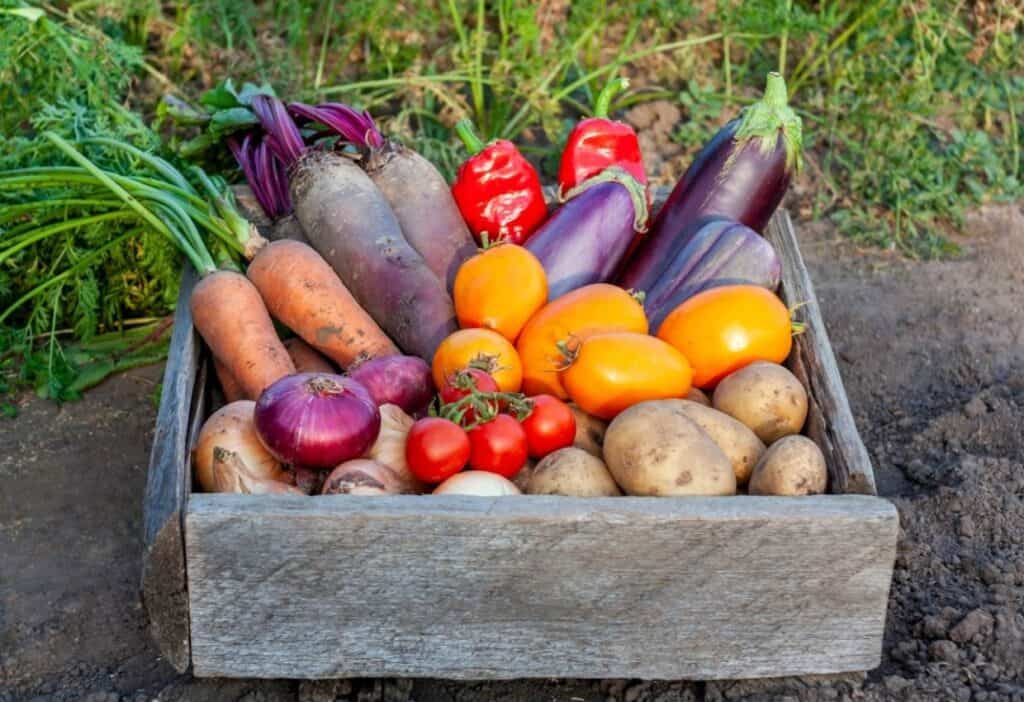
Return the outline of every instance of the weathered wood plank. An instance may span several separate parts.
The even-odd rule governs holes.
[[[185,521],[195,675],[203,676],[321,678],[360,676],[432,676],[460,679],[567,676],[588,678],[711,679],[865,670],[878,665],[897,530],[896,510],[887,501],[866,496],[576,499],[553,497],[477,498],[447,496],[264,498],[228,495],[194,495]]]
[[[782,261],[781,296],[789,307],[801,306],[797,317],[805,322],[807,328],[795,340],[790,366],[809,390],[812,401],[809,410],[807,433],[823,449],[830,474],[830,493],[876,494],[874,474],[869,455],[859,436],[812,284],[801,254],[788,212],[780,210],[772,217],[765,234],[776,249]]]
[[[141,590],[150,624],[150,632],[162,654],[176,670],[183,673],[190,665],[189,627],[183,524],[190,486],[189,436],[193,395],[200,353],[200,346],[193,327],[188,301],[197,277],[189,266],[183,275],[168,359],[166,366],[145,491],[144,512],[143,560]]]

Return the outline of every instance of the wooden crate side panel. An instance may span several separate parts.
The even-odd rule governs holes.
[[[874,474],[869,455],[859,436],[811,280],[802,257],[788,212],[780,209],[771,220],[765,235],[775,247],[782,261],[782,297],[790,308],[801,305],[796,317],[806,324],[805,331],[796,337],[788,365],[809,390],[810,404],[806,432],[823,449],[830,476],[829,492],[837,493],[877,494]]]
[[[824,496],[805,498],[613,498],[609,499],[425,497],[250,498],[228,495],[195,495],[190,505],[186,526],[194,671],[200,676],[322,678],[362,676],[431,676],[466,679],[558,676],[715,679],[864,670],[878,665],[897,530],[896,510],[885,500],[861,496]]]
[[[189,437],[192,424],[202,416],[202,411],[194,411],[193,398],[201,349],[193,328],[188,299],[196,278],[190,266],[183,275],[168,358],[165,370],[145,492],[143,522],[143,558],[141,593],[150,624],[150,632],[162,654],[176,670],[183,673],[190,665],[188,606],[183,525],[190,487]]]

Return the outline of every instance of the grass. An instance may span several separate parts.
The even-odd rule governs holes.
[[[170,33],[152,59],[182,78],[182,92],[193,95],[210,75],[271,81],[281,94],[350,101],[386,116],[386,128],[414,144],[451,174],[463,154],[448,130],[458,118],[471,116],[484,136],[517,139],[553,177],[559,148],[577,116],[586,113],[604,82],[616,72],[630,75],[634,88],[613,106],[619,110],[647,100],[668,100],[682,108],[683,118],[673,135],[686,154],[673,167],[676,175],[723,121],[756,95],[768,70],[779,69],[788,77],[793,101],[804,115],[808,158],[804,188],[815,193],[799,205],[806,216],[831,218],[850,237],[920,258],[953,253],[947,234],[962,224],[965,210],[987,201],[1021,196],[1020,110],[1024,100],[1024,10],[1012,0],[988,2],[957,0],[807,2],[754,0],[745,2],[542,2],[455,0],[403,2],[396,13],[390,0],[279,0],[260,4],[199,0],[152,18],[152,26]]]

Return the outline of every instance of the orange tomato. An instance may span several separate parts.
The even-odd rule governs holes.
[[[443,340],[435,353],[432,364],[432,375],[436,388],[444,387],[444,380],[459,370],[471,367],[479,368],[489,373],[503,392],[519,392],[522,382],[522,366],[515,348],[506,338],[494,331],[483,329],[464,329],[453,333]]]
[[[525,248],[512,244],[501,244],[485,250],[463,263],[455,278],[453,292],[454,303],[459,325],[464,328],[485,328],[494,330],[513,343],[531,316],[546,303],[548,294],[546,274],[538,259]]]
[[[531,317],[522,331],[517,342],[517,349],[523,364],[523,391],[528,395],[550,394],[564,400],[568,395],[559,377],[559,368],[562,363],[562,356],[556,344],[569,341],[574,336],[580,339],[597,331],[628,331],[647,334],[648,323],[641,303],[622,288],[609,284],[597,283],[576,289],[547,304]]]
[[[684,397],[691,387],[692,371],[686,358],[669,344],[654,337],[633,332],[610,332],[592,335],[581,343],[568,368],[562,372],[561,379],[573,402],[586,412],[603,419],[611,419],[627,408],[643,401]]]
[[[659,328],[657,336],[670,344],[683,354],[691,364],[694,373],[693,384],[700,388],[712,388],[725,376],[755,361],[784,362],[792,347],[792,324],[789,311],[780,299],[769,290],[753,285],[729,285],[706,290],[684,301],[666,317]]]

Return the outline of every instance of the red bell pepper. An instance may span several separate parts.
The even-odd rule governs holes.
[[[597,175],[608,167],[617,166],[636,178],[646,189],[647,181],[637,135],[631,126],[607,117],[612,97],[619,91],[628,87],[628,81],[623,78],[615,78],[601,91],[595,103],[594,116],[581,121],[575,126],[568,139],[562,155],[558,177],[560,198],[581,183]]]
[[[497,140],[486,145],[474,134],[470,120],[461,120],[454,128],[472,156],[459,169],[452,191],[453,197],[477,242],[503,240],[518,244],[523,244],[545,219],[547,210],[538,173],[511,141]]]

